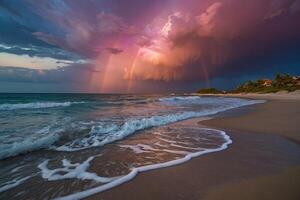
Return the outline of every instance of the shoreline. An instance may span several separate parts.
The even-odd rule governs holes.
[[[297,168],[287,177],[299,173],[300,159],[296,156],[295,152],[300,153],[300,149],[299,145],[300,139],[298,132],[299,129],[297,113],[299,113],[300,103],[297,98],[289,98],[286,101],[286,94],[284,98],[272,97],[258,98],[270,100],[267,103],[251,106],[248,111],[236,114],[239,108],[221,114],[210,120],[199,122],[201,126],[223,130],[233,139],[232,147],[223,151],[195,158],[188,162],[181,165],[155,170],[140,174],[132,180],[111,190],[99,193],[87,199],[163,199],[171,197],[173,199],[218,199],[219,195],[232,196],[229,198],[238,199],[242,196],[235,197],[234,195],[243,194],[239,192],[232,192],[232,184],[236,184],[250,180],[253,186],[254,193],[258,190],[257,186],[261,183],[260,179],[271,176],[271,184],[274,176],[281,176],[285,170],[292,168]],[[227,162],[226,158],[235,157],[234,161],[244,161],[243,153],[248,156],[247,161],[251,163],[257,163],[252,168],[243,164],[232,164]],[[240,95],[235,97],[259,99],[252,95]],[[214,174],[224,170],[229,175],[223,175],[215,176]],[[280,145],[280,154],[273,154],[272,150],[277,152]],[[298,197],[299,193],[290,191]],[[293,146],[293,151],[290,151],[289,146]],[[257,149],[255,154],[252,149]],[[255,199],[263,199],[256,196]],[[249,146],[247,150],[244,146]],[[279,199],[274,196],[273,199]],[[212,175],[210,179],[208,175]]]
[[[290,92],[282,91],[275,93],[240,93],[236,94],[232,93],[222,94],[204,94],[192,93],[192,95],[203,96],[211,96],[230,97],[234,97],[251,99],[264,100],[296,100],[300,101],[300,90],[296,90],[298,91]]]
[[[225,150],[232,144],[232,140],[230,138],[224,131],[216,130],[214,130],[220,132],[220,134],[224,137],[225,141],[220,147],[212,149],[207,149],[202,151],[198,151],[191,153],[188,154],[181,158],[164,162],[160,163],[142,166],[135,168],[133,168],[131,172],[128,174],[105,185],[89,189],[84,191],[61,197],[57,198],[60,200],[79,199],[87,198],[93,195],[110,190],[113,190],[114,188],[133,180],[139,174],[151,171],[158,170],[163,168],[167,168],[186,163],[195,158],[208,154]],[[215,129],[206,128],[202,128],[205,129],[209,130],[213,130]],[[183,120],[186,121],[190,121],[188,120]]]
[[[265,103],[261,104],[257,104],[250,107],[253,108],[245,113],[230,116],[233,111],[226,111],[221,114],[226,116],[224,117],[216,117],[212,119],[200,122],[200,124],[210,127],[230,130],[241,131],[239,132],[248,131],[263,134],[272,134],[279,135],[283,137],[299,144],[300,142],[300,134],[299,132],[300,128],[298,124],[297,124],[300,120],[299,111],[300,101],[292,99],[284,100],[271,98],[269,97]]]
[[[167,129],[172,130],[172,125],[175,130],[170,132],[171,136],[177,138],[176,130],[186,126],[186,131],[180,133],[199,141],[206,140],[205,136],[198,137],[198,129],[213,129],[221,133],[227,141],[218,149],[199,152],[192,152],[183,158],[179,159],[171,156],[165,158],[172,161],[138,167],[125,176],[117,180],[101,186],[88,189],[84,189],[86,185],[82,182],[74,185],[75,180],[64,180],[61,185],[54,186],[55,182],[44,182],[40,187],[43,191],[54,190],[47,193],[50,197],[54,197],[58,191],[64,191],[65,187],[75,191],[68,195],[58,195],[63,199],[123,199],[127,200],[142,199],[205,199],[209,200],[216,199],[247,199],[248,195],[252,199],[283,199],[287,196],[291,199],[300,199],[298,188],[300,177],[293,182],[293,177],[300,176],[300,163],[299,126],[296,122],[300,121],[299,115],[300,101],[292,99],[274,99],[270,97],[265,103],[251,104],[213,114],[203,118],[192,118],[171,124]],[[82,164],[87,161],[94,173],[101,176],[105,173],[105,159],[114,162],[122,161],[123,154],[114,155],[107,152],[108,156],[101,159],[95,159],[92,164],[88,161],[68,159]],[[157,141],[156,136],[151,134],[156,130],[150,129],[144,134],[137,134],[129,138],[127,142],[123,143],[123,146],[131,146],[136,140],[151,146]],[[25,184],[13,190],[3,193],[3,197],[15,197],[26,188],[30,188],[42,181],[40,177],[36,177]],[[33,160],[47,158],[59,161],[66,158],[64,153],[56,155],[51,152],[43,151],[28,155],[26,157]],[[254,195],[266,191],[278,192],[285,185],[289,186],[284,193],[276,194],[276,198],[270,196],[270,192],[261,196]],[[60,167],[60,163],[50,163],[50,170],[55,166]],[[45,194],[37,192],[35,198],[40,198]],[[12,158],[11,162],[17,161],[19,157],[17,156]],[[77,152],[73,157],[80,156],[82,152]],[[112,174],[121,169],[116,168],[116,171],[112,170]],[[195,127],[195,132],[191,131],[191,127]],[[32,171],[24,169],[24,173]],[[251,194],[249,194],[248,188],[251,188]],[[25,195],[32,195],[32,193],[25,193]],[[16,191],[21,191],[15,196]],[[215,133],[210,136],[216,137]],[[94,159],[89,156],[88,160]],[[244,96],[242,98],[251,99]],[[117,149],[112,148],[112,152]],[[261,191],[261,187],[266,189]],[[48,170],[47,165],[44,169]]]

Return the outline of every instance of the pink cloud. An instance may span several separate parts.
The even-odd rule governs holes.
[[[35,33],[36,37],[42,40],[93,59],[98,58],[97,63],[101,65],[116,63],[112,68],[121,72],[120,79],[166,81],[199,80],[208,76],[215,77],[227,70],[239,70],[239,64],[245,59],[270,51],[275,47],[279,48],[282,41],[287,41],[287,36],[298,37],[292,34],[299,21],[299,0],[253,0],[249,1],[231,0],[189,0],[185,1],[175,1],[171,3],[159,4],[158,9],[148,13],[145,7],[145,14],[134,16],[135,11],[132,11],[130,20],[121,15],[122,11],[117,12],[97,12],[86,10],[80,13],[75,10],[66,11],[62,16],[56,12],[46,12],[43,17],[58,25],[64,34]],[[119,53],[123,51],[120,55],[114,56],[114,62],[108,60],[109,54]]]
[[[199,80],[206,76],[214,76],[218,74],[226,68],[236,68],[228,64],[239,58],[253,54],[254,55],[264,49],[273,48],[267,45],[278,43],[278,38],[285,39],[284,34],[274,37],[269,34],[269,26],[277,22],[265,20],[267,15],[269,19],[276,17],[280,18],[289,7],[295,4],[291,1],[273,0],[267,0],[263,1],[259,0],[247,1],[226,0],[211,2],[203,11],[191,13],[180,9],[173,12],[165,18],[165,23],[160,26],[160,29],[152,29],[151,38],[147,46],[143,46],[137,56],[137,60],[134,69],[125,71],[125,79],[174,81],[183,80]],[[283,27],[287,26],[291,29],[298,21],[290,15],[287,15],[291,24],[279,24]],[[255,44],[255,42],[262,40],[266,42]],[[248,43],[252,40],[254,43]],[[249,46],[240,46],[244,44]]]

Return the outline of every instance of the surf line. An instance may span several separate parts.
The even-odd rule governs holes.
[[[118,179],[116,179],[106,184],[93,188],[89,189],[69,195],[61,197],[56,198],[56,200],[77,200],[82,199],[95,194],[108,190],[127,182],[133,179],[139,173],[157,169],[164,168],[181,164],[186,162],[192,159],[193,158],[198,157],[205,154],[221,151],[227,149],[230,144],[232,144],[232,140],[231,140],[230,136],[227,135],[226,132],[220,130],[208,128],[201,128],[204,130],[218,131],[223,137],[225,139],[225,143],[222,144],[219,148],[211,149],[207,149],[205,150],[187,154],[185,157],[178,159],[161,163],[134,168],[129,174],[125,175]]]

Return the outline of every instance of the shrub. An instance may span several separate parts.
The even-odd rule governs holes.
[[[222,93],[222,92],[214,88],[202,88],[204,89],[200,89],[197,93],[204,94],[217,94]]]

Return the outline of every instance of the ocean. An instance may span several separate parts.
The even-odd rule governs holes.
[[[221,97],[204,97],[188,95],[120,95],[98,94],[0,94],[0,199],[31,199],[34,192],[34,199],[80,199],[114,187],[132,179],[141,172],[174,165],[186,162],[194,157],[212,152],[224,150],[233,142],[224,131],[199,126],[198,122],[212,117],[216,114],[230,109],[260,103],[264,101]]]

